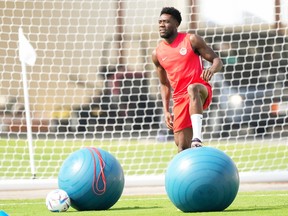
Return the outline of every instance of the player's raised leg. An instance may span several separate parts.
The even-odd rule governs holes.
[[[203,138],[202,137],[202,129],[203,109],[203,105],[208,95],[208,91],[206,87],[204,85],[195,83],[197,84],[192,84],[188,86],[188,92],[190,100],[189,110],[191,118],[192,124],[193,135],[191,143],[191,147],[201,147],[202,145]]]

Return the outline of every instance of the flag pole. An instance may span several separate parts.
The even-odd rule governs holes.
[[[34,159],[34,152],[33,145],[32,128],[31,123],[30,108],[29,95],[27,81],[26,65],[25,62],[21,62],[22,72],[22,78],[24,95],[25,111],[26,120],[27,136],[29,148],[30,162],[31,171],[32,175],[32,178],[36,178],[35,164]]]
[[[26,64],[33,66],[36,60],[36,55],[35,51],[24,35],[23,32],[22,28],[19,28],[19,56],[21,64],[22,74],[22,79],[24,95],[25,112],[26,120],[27,136],[29,148],[30,164],[31,171],[32,175],[32,178],[35,179],[36,177],[36,173],[34,157],[33,139],[32,134],[31,118],[30,113],[30,109],[29,96],[27,80]]]

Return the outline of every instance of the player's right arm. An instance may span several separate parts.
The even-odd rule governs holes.
[[[152,60],[155,66],[156,66],[156,70],[160,81],[160,88],[163,106],[163,110],[165,119],[166,126],[171,130],[173,130],[173,125],[172,116],[170,112],[169,111],[169,107],[171,95],[171,86],[167,76],[167,74],[165,70],[161,65],[158,60],[156,53],[156,51],[155,49],[152,53]]]
[[[223,65],[223,64],[220,58],[206,43],[203,38],[198,35],[194,34],[191,34],[190,37],[190,42],[192,47],[194,51],[197,50],[202,57],[206,60],[212,63],[211,67],[207,68],[204,69],[201,75],[201,76],[205,81],[209,82],[214,74],[222,69]]]

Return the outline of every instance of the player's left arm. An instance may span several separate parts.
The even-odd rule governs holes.
[[[202,57],[203,58],[208,61],[212,64],[209,68],[204,68],[202,73],[201,78],[207,82],[211,80],[211,79],[214,74],[215,73],[221,70],[223,66],[222,60],[220,58],[206,43],[199,35],[193,34],[190,37],[190,42],[193,49],[193,50],[198,52]]]

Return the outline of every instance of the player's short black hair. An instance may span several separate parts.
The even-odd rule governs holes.
[[[180,26],[182,19],[180,11],[173,7],[163,7],[161,11],[160,16],[163,14],[167,14],[171,15],[174,19],[176,19]]]

